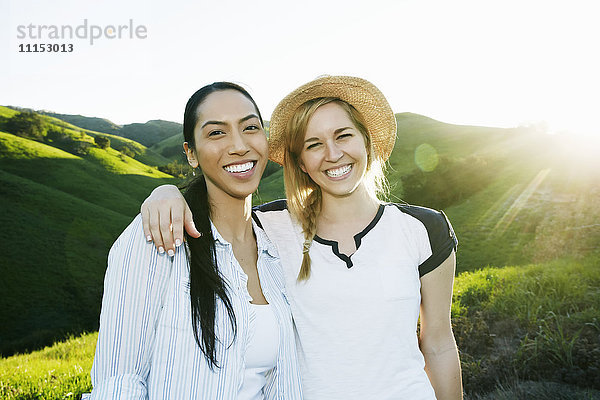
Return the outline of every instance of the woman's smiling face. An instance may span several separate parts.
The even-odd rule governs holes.
[[[314,113],[308,122],[302,150],[300,154],[300,162],[302,170],[320,187],[324,194],[329,194],[337,197],[350,195],[359,187],[365,174],[367,166],[367,152],[365,138],[353,123],[345,109],[334,101],[319,107]]]
[[[221,191],[230,196],[242,199],[253,193],[257,188],[267,162],[268,152],[267,139],[256,109],[252,102],[243,94],[235,90],[222,90],[210,94],[197,108],[198,118],[194,133],[195,141],[194,150],[185,142],[184,147],[191,167],[199,166],[205,177],[209,193],[215,190]]]

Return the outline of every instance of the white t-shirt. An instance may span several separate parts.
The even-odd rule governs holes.
[[[357,251],[349,257],[339,253],[336,242],[316,237],[310,249],[311,275],[308,281],[298,283],[297,278],[302,258],[303,235],[299,226],[292,222],[284,201],[277,201],[258,207],[254,215],[278,249],[285,276],[286,295],[291,306],[295,327],[304,397],[308,400],[397,399],[435,399],[435,395],[424,369],[424,359],[419,347],[416,333],[420,302],[420,277],[440,265],[456,247],[457,242],[453,231],[444,214],[427,208],[394,204],[381,205],[375,218],[364,230],[354,236]]]

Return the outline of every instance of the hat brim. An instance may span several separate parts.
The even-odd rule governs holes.
[[[286,96],[277,106],[273,112],[270,122],[269,149],[269,159],[283,166],[285,149],[284,147],[287,123],[298,107],[307,101],[318,98],[327,97],[338,98],[352,105],[363,117],[377,157],[384,161],[388,159],[394,147],[396,136],[396,120],[390,105],[381,91],[371,83],[361,78],[346,76],[324,76],[303,85]]]

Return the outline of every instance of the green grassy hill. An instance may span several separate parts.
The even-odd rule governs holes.
[[[45,136],[37,141],[0,131],[0,202],[3,212],[0,217],[3,260],[0,266],[0,293],[0,354],[4,354],[38,348],[69,333],[76,333],[97,328],[98,317],[107,252],[111,244],[139,210],[140,203],[156,185],[175,182],[173,178],[112,148],[101,149],[95,146],[89,131],[82,132],[70,125],[57,125],[49,116],[43,118],[46,135],[58,126],[62,129],[59,139],[50,140]],[[0,107],[0,117],[9,118],[15,115],[15,111]],[[128,144],[135,143],[127,139],[117,138]],[[83,152],[81,144],[87,144]]]
[[[389,163],[388,178],[390,182],[392,201],[407,201],[414,204],[445,209],[459,237],[458,268],[461,272],[488,265],[500,266],[545,261],[568,255],[584,258],[591,254],[598,255],[600,208],[600,165],[598,145],[581,139],[543,134],[523,129],[507,129],[451,125],[413,114],[398,114],[398,137]],[[441,162],[430,172],[422,172],[422,168],[429,169],[433,159]],[[405,187],[411,181],[406,177],[416,177],[420,179],[417,186],[412,181],[412,189]],[[428,149],[424,156],[418,152],[424,148]],[[449,160],[444,166],[441,160]]]
[[[182,145],[183,141],[183,133],[175,135],[165,139],[153,145],[150,149],[156,153],[161,155],[166,158],[173,160],[185,160],[185,158]]]
[[[54,131],[58,132],[63,136],[79,142],[86,142],[92,144],[95,137],[107,137],[110,141],[110,147],[115,150],[131,157],[149,166],[162,166],[168,164],[171,160],[162,156],[143,145],[131,139],[114,134],[94,130],[75,125],[67,121],[54,117],[53,114],[38,114],[43,122],[43,128],[46,135],[50,131]],[[11,118],[20,111],[12,108],[0,106],[0,125],[3,123],[2,119]],[[56,146],[59,144],[50,142],[50,144]],[[96,124],[87,124],[90,126],[96,126]],[[82,117],[85,121],[88,117]],[[78,122],[77,117],[73,121]]]
[[[147,146],[151,146],[161,141],[170,137],[182,135],[183,129],[181,124],[175,122],[160,120],[152,120],[145,123],[135,123],[124,125],[122,129],[121,135],[136,141]]]
[[[106,150],[91,147],[88,155],[77,156],[45,144],[18,137],[7,133],[0,132],[0,167],[5,172],[28,179],[46,186],[57,189],[94,204],[128,215],[140,208],[135,199],[141,198],[148,193],[148,183],[160,182],[160,179],[168,179],[170,176],[128,157],[121,158],[118,152],[110,148]]]
[[[160,120],[151,120],[144,123],[137,123],[127,124],[120,126],[106,119],[78,115],[62,114],[44,111],[40,113],[53,117],[84,129],[99,132],[110,134],[127,138],[149,147],[165,139],[178,134],[182,133],[182,125],[175,122]]]
[[[0,315],[0,352],[5,354],[37,348],[68,333],[92,330],[96,327],[102,292],[102,284],[108,250],[118,234],[131,221],[133,212],[125,215],[80,199],[56,189],[5,172],[0,170],[0,183],[3,189],[0,195],[0,201],[4,211],[0,216],[3,259],[0,268],[1,280]]]
[[[39,113],[53,117],[84,129],[111,134],[118,135],[122,127],[107,119],[94,117],[89,117],[78,115],[61,114],[57,113],[42,111],[38,111]]]

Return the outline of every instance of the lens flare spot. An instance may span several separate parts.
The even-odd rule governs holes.
[[[432,146],[424,142],[415,149],[415,163],[422,171],[426,172],[430,172],[434,170],[437,166],[439,162],[439,157],[436,149]]]

